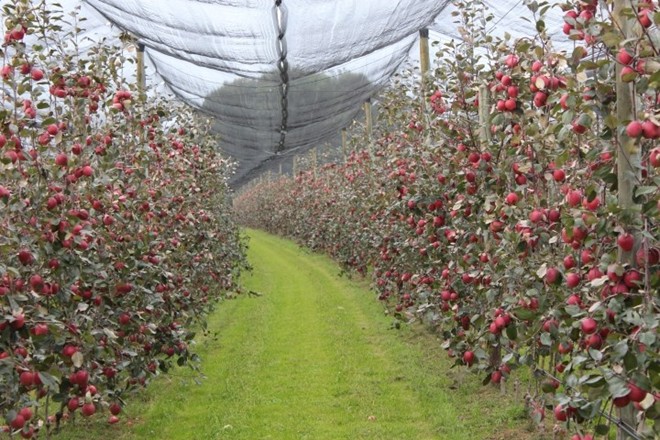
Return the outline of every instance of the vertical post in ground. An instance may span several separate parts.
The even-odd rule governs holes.
[[[490,125],[490,100],[488,87],[486,85],[482,85],[479,90],[479,121],[480,125],[479,136],[482,150],[484,150],[488,147],[491,138]]]
[[[635,206],[633,199],[636,180],[639,172],[635,165],[640,163],[640,150],[634,139],[629,138],[623,130],[619,129],[617,136],[617,166],[618,188],[618,203],[622,213],[622,220],[627,224],[635,224],[635,217],[639,214],[633,214]],[[624,82],[621,76],[622,64],[616,63],[616,94],[617,98],[616,111],[619,128],[628,121],[635,119],[635,101],[633,84]],[[613,19],[618,26],[622,33],[622,40],[633,38],[637,32],[633,28],[633,22],[626,16],[625,9],[630,10],[631,3],[627,0],[614,0]],[[632,403],[618,410],[620,419],[632,430],[636,430],[636,420]],[[635,245],[632,251],[626,252],[619,247],[617,260],[619,264],[634,264],[633,256],[639,242],[639,234],[635,234]],[[631,438],[624,429],[618,428],[616,440],[625,440]]]
[[[146,84],[145,53],[145,47],[143,43],[137,42],[137,56],[136,54],[137,62],[137,84],[138,92],[140,99],[144,99],[145,94]]]
[[[372,132],[373,128],[372,111],[371,99],[367,99],[367,100],[364,104],[364,105],[366,132],[368,140],[371,140]]]
[[[431,68],[430,63],[429,33],[428,29],[425,28],[420,30],[420,57],[421,79],[421,93],[423,101],[426,94],[428,85],[427,83]]]
[[[342,149],[343,163],[346,163],[347,159],[347,133],[347,129],[343,128],[341,131],[342,145]]]

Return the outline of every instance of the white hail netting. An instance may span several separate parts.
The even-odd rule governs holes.
[[[260,167],[274,165],[283,158],[312,148],[339,134],[342,127],[348,126],[360,111],[360,105],[386,83],[407,56],[421,28],[429,26],[450,0],[361,0],[283,0],[277,9],[274,0],[85,0],[88,4],[117,26],[133,34],[144,45],[157,73],[174,93],[185,102],[215,117],[215,127],[221,136],[221,148],[239,161],[239,169],[233,181],[242,182]],[[287,119],[284,144],[280,146],[282,121],[282,76],[278,67],[281,51],[277,50],[280,27],[284,34],[284,50],[288,66]]]
[[[328,141],[336,142],[341,128],[348,126],[361,112],[361,104],[383,86],[409,55],[417,56],[416,44],[419,30],[428,26],[432,40],[460,39],[451,13],[454,9],[449,0],[283,0],[278,13],[273,0],[84,0],[83,14],[91,18],[86,25],[93,34],[109,35],[113,32],[106,21],[135,35],[144,46],[158,76],[151,80],[162,81],[183,101],[215,117],[215,128],[221,136],[220,148],[240,162],[233,184],[240,185],[265,169],[272,169],[284,161],[285,170],[290,169],[291,156]],[[485,4],[494,16],[489,31],[500,36],[507,31],[515,38],[535,34],[534,25],[520,17],[531,17],[522,0],[486,0]],[[282,119],[281,76],[278,70],[278,27],[283,27],[289,82],[287,102],[288,114],[285,147],[279,153]],[[561,34],[562,12],[555,6],[546,17],[547,27],[563,48],[570,48],[571,43]],[[72,9],[81,0],[60,0],[65,9]]]

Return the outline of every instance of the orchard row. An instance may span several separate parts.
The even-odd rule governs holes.
[[[0,375],[0,413],[6,421],[3,431],[27,438],[49,436],[63,421],[78,414],[86,417],[103,412],[109,423],[117,423],[126,396],[175,364],[196,366],[196,358],[190,345],[196,329],[202,329],[206,315],[226,290],[234,288],[234,279],[243,260],[243,247],[231,217],[226,180],[233,166],[215,152],[214,141],[190,111],[157,98],[146,102],[116,67],[131,65],[120,48],[97,46],[82,54],[75,34],[61,31],[67,27],[60,13],[35,2],[4,1],[3,12],[5,32],[0,74]]]
[[[254,185],[234,200],[242,223],[293,238],[310,247],[329,253],[350,270],[372,274],[379,296],[401,320],[422,319],[437,330],[455,361],[481,373],[485,382],[499,383],[520,366],[529,366],[539,380],[539,392],[530,389],[529,413],[540,423],[548,409],[578,440],[607,432],[612,421],[622,420],[621,429],[652,438],[658,435],[660,411],[659,317],[660,257],[658,227],[660,219],[660,148],[658,48],[654,34],[658,20],[657,6],[649,2],[620,11],[610,2],[583,1],[564,4],[564,31],[573,41],[572,51],[554,50],[542,16],[549,6],[538,2],[527,2],[539,35],[518,41],[494,38],[484,31],[482,2],[456,2],[465,43],[451,42],[439,47],[438,69],[426,80],[436,85],[421,104],[417,83],[404,75],[380,100],[379,116],[374,135],[355,133],[352,140],[355,151],[344,161]],[[616,14],[627,22],[635,37],[624,36]],[[622,90],[630,96],[631,108],[625,113]]]

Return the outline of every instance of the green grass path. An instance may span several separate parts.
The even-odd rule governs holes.
[[[521,409],[504,406],[493,389],[481,388],[476,377],[460,372],[448,372],[449,363],[437,340],[420,330],[392,328],[393,319],[385,315],[383,308],[361,282],[338,277],[339,268],[327,258],[301,249],[290,242],[256,231],[249,231],[250,241],[249,259],[255,270],[241,280],[245,288],[259,292],[262,296],[245,296],[221,304],[210,320],[211,337],[202,338],[197,348],[203,359],[202,370],[207,377],[199,386],[176,375],[191,374],[183,368],[172,376],[153,384],[143,402],[128,410],[132,420],[130,429],[123,427],[116,439],[274,439],[278,440],[295,439],[333,440],[350,439],[446,439],[450,440],[491,438],[495,426],[518,414]],[[458,375],[460,390],[449,390],[455,387]]]

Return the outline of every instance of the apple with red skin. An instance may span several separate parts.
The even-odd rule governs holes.
[[[122,408],[120,404],[115,402],[110,405],[109,410],[111,414],[116,416],[117,415],[121,412]]]
[[[628,52],[626,48],[622,47],[617,54],[616,58],[618,62],[624,65],[631,65],[634,59],[632,55]]]
[[[631,382],[628,385],[630,392],[628,395],[629,399],[633,402],[640,402],[644,400],[646,398],[647,392],[639,387],[635,384]]]
[[[621,396],[613,399],[613,405],[619,408],[622,408],[626,406],[630,403],[630,399],[628,393],[627,395]]]
[[[655,168],[656,168],[660,167],[660,148],[655,148],[650,152],[649,157],[649,163]]]
[[[569,341],[563,341],[558,344],[558,348],[557,349],[560,354],[567,354],[572,352],[573,348],[573,344]]]
[[[632,234],[626,232],[621,234],[617,237],[617,243],[620,248],[624,251],[627,252],[632,251],[632,250],[634,246],[634,238]]]
[[[550,285],[554,285],[559,283],[561,279],[561,274],[559,270],[556,268],[552,267],[547,269],[544,279],[546,284]]]
[[[463,359],[464,363],[468,366],[470,366],[473,364],[475,356],[474,357],[474,352],[470,351],[466,351],[463,355]]]
[[[62,350],[62,355],[69,358],[73,356],[78,350],[77,346],[71,345],[65,345]]]
[[[17,413],[13,420],[11,420],[10,425],[12,429],[18,430],[23,428],[26,422],[25,418],[21,415]]]
[[[585,317],[580,321],[582,332],[586,334],[592,334],[596,332],[597,328],[597,323],[595,319],[591,317]]]
[[[35,259],[31,252],[25,249],[21,250],[20,250],[18,254],[18,258],[22,265],[26,266],[31,264],[34,263]]]
[[[11,323],[11,327],[15,330],[19,330],[24,327],[25,323],[25,318],[24,314],[20,313],[18,313],[13,315],[13,320]]]
[[[80,399],[77,397],[72,397],[67,403],[67,407],[70,412],[73,412],[79,408],[80,404]]]
[[[632,120],[626,127],[626,133],[629,137],[633,138],[637,138],[642,136],[643,129],[642,124],[641,122],[637,120]]]
[[[581,278],[579,274],[573,272],[566,274],[566,283],[569,288],[574,288],[578,286],[580,284]]]
[[[557,421],[564,422],[568,420],[568,416],[567,411],[563,408],[561,404],[559,404],[555,406],[553,410],[554,416]]]
[[[19,380],[20,384],[26,388],[29,388],[35,385],[36,382],[35,377],[35,373],[31,371],[22,371],[19,376]]]
[[[82,415],[86,417],[89,417],[95,414],[96,410],[96,408],[95,404],[90,402],[91,403],[87,403],[83,404],[81,411]]]

